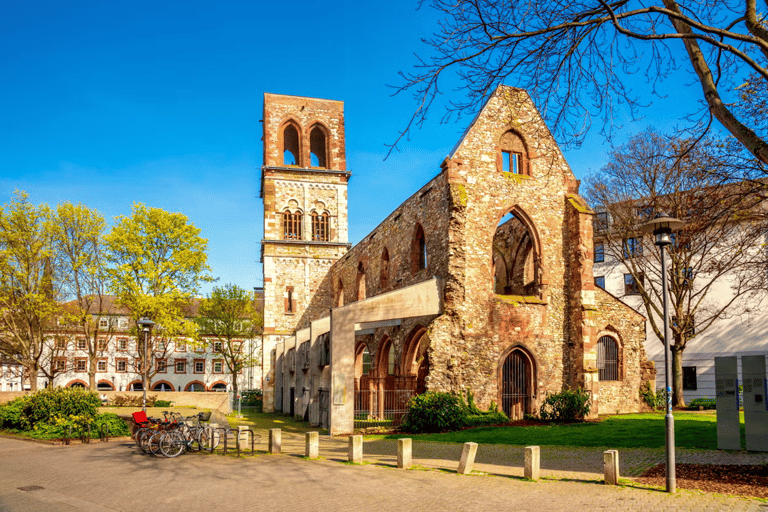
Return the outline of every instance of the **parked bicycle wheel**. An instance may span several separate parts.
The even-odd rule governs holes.
[[[158,431],[151,435],[148,440],[148,448],[152,455],[161,455],[160,448],[160,441],[163,435],[167,431]]]
[[[216,430],[209,426],[207,426],[199,431],[198,436],[198,442],[202,449],[209,450],[212,448],[214,449],[219,446],[220,440],[220,432]]]
[[[167,431],[169,432],[164,432],[159,441],[160,447],[160,452],[165,456],[171,458],[178,456],[184,451],[187,446],[187,441],[181,433],[177,431]]]

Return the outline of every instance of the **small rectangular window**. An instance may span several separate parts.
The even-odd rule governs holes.
[[[122,373],[126,372],[127,370],[127,360],[123,359],[120,359],[116,361],[116,371]]]
[[[603,276],[596,276],[594,279],[594,284],[600,288],[605,289],[605,277]]]
[[[683,376],[683,390],[697,390],[697,374],[695,366],[688,366],[690,367],[682,366]]]
[[[642,238],[638,237],[633,238],[629,238],[624,240],[623,245],[623,258],[632,258],[643,255]]]
[[[102,373],[107,371],[107,361],[105,360],[98,360],[97,363],[97,372],[101,372]]]
[[[180,374],[186,373],[186,360],[176,360],[175,363],[175,373]]]
[[[639,275],[639,279],[636,281],[632,274],[624,274],[625,295],[640,295],[640,288],[643,282],[643,275],[641,274]]]
[[[167,363],[166,359],[156,359],[156,361],[157,369],[158,373],[166,373],[167,371]]]
[[[604,232],[608,230],[609,226],[609,217],[607,212],[600,212],[596,213],[594,225],[597,232]]]
[[[55,367],[57,372],[62,372],[66,370],[66,358],[57,358],[56,361],[56,365]]]
[[[87,349],[87,345],[86,340],[85,338],[78,338],[77,341],[77,349],[80,350],[85,350]]]
[[[502,151],[503,165],[503,171],[514,174],[522,174],[522,154],[517,152],[507,151]]]
[[[213,373],[223,373],[223,361],[219,360],[215,360],[213,363]]]
[[[285,313],[291,313],[291,314],[295,312],[295,304],[294,291],[293,287],[286,287],[285,306]]]
[[[76,359],[75,364],[75,371],[78,372],[82,373],[83,372],[87,372],[87,359],[82,358],[84,359]]]
[[[205,361],[203,360],[195,360],[194,365],[194,373],[199,374],[204,373],[205,371]]]
[[[601,242],[599,242],[594,244],[594,262],[598,263],[600,262],[604,262],[605,259],[604,254],[604,244]]]

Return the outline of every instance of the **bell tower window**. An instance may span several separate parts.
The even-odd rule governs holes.
[[[288,124],[283,131],[283,165],[299,165],[299,157],[300,153],[299,142],[299,133],[295,126]]]
[[[321,128],[317,126],[315,126],[310,133],[310,163],[311,167],[328,168],[326,154],[326,139],[325,134]]]
[[[312,241],[329,241],[329,216],[327,212],[320,214],[313,212],[311,217],[312,223]]]
[[[514,132],[508,131],[502,135],[499,144],[501,155],[499,170],[505,173],[524,175],[530,176],[530,165],[527,148],[521,137]]]

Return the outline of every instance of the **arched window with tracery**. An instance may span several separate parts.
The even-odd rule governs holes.
[[[288,240],[302,240],[302,215],[301,211],[292,212],[286,209],[283,213],[283,239]]]
[[[599,338],[597,345],[597,359],[598,377],[599,381],[615,381],[620,380],[619,355],[619,349],[617,341],[609,336],[603,336]]]
[[[329,216],[327,212],[319,214],[316,212],[312,212],[311,216],[312,226],[312,241],[329,241]]]
[[[287,124],[283,131],[283,165],[300,165],[300,157],[301,153],[300,148],[300,139],[298,129],[292,124]]]
[[[385,247],[382,253],[381,261],[380,278],[380,285],[382,289],[386,289],[389,283],[389,271],[390,259],[388,249]]]
[[[427,247],[424,229],[417,223],[414,233],[411,250],[412,270],[415,273],[422,269],[426,269],[428,261],[427,254]]]
[[[512,131],[508,131],[502,135],[499,145],[501,153],[500,157],[500,171],[513,174],[526,175],[530,175],[530,164],[527,147],[521,137],[516,133]]]
[[[509,295],[537,296],[541,294],[541,274],[539,248],[536,235],[529,218],[516,206],[507,215],[503,216],[498,225],[492,243],[493,289],[495,294]]]
[[[326,168],[328,167],[327,160],[326,135],[322,128],[315,126],[310,133],[310,163],[311,167]]]

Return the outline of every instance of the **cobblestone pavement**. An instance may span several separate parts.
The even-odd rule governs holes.
[[[298,511],[331,510],[348,511],[517,510],[619,510],[623,512],[655,510],[708,510],[768,512],[765,502],[681,490],[673,495],[630,485],[615,487],[601,484],[593,462],[601,450],[542,448],[543,474],[559,478],[532,482],[518,478],[522,475],[520,447],[480,447],[478,470],[490,473],[461,476],[454,473],[460,446],[415,442],[415,463],[427,468],[446,468],[452,471],[397,470],[393,440],[365,442],[367,464],[361,466],[338,463],[346,459],[346,439],[332,439],[321,435],[321,460],[303,460],[304,442],[301,434],[283,433],[283,455],[264,455],[266,437],[262,437],[259,456],[238,459],[213,455],[186,454],[172,460],[143,455],[130,440],[67,446],[52,446],[0,438],[0,511],[33,511],[116,510],[131,511],[188,509]],[[648,451],[638,459],[658,457],[655,451]],[[590,471],[572,471],[588,464]],[[744,462],[755,463],[750,455]]]

